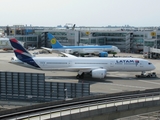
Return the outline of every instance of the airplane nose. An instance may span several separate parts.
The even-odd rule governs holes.
[[[156,69],[155,68],[154,64],[153,66],[152,64],[152,70]]]
[[[115,52],[120,53],[120,50],[118,49],[115,50],[117,51]]]
[[[118,49],[118,53],[120,53],[120,49]]]

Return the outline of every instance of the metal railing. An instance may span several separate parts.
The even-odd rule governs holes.
[[[34,106],[32,106],[28,109],[22,109],[18,111],[18,110],[14,112],[10,112],[7,114],[3,114],[1,113],[0,119],[8,117],[12,117],[16,116],[16,120],[17,119],[36,117],[40,117],[42,120],[42,117],[46,117],[44,118],[47,119],[57,116],[58,117],[64,116],[62,115],[67,115],[84,112],[86,111],[90,111],[104,108],[118,106],[123,105],[127,105],[131,104],[136,103],[151,101],[160,100],[160,94],[159,89],[155,90],[138,91],[134,92],[122,93],[111,95],[101,95],[97,97],[93,96],[88,98],[72,100],[64,101],[62,101],[58,103],[52,104],[45,106],[40,105]],[[17,116],[23,116],[21,115],[25,114],[25,117],[18,118],[20,117]],[[36,112],[36,114],[34,113],[31,112]],[[27,114],[29,115],[26,115]]]

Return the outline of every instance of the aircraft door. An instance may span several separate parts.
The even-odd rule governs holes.
[[[114,70],[115,66],[115,62],[114,61],[110,61],[110,70]]]
[[[68,61],[68,66],[73,66],[74,62],[73,64],[73,61]]]
[[[141,69],[143,67],[143,63],[141,62],[139,64]],[[137,64],[137,63],[136,62],[136,64]]]

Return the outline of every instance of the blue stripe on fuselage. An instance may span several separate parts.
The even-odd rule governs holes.
[[[112,48],[112,46],[110,45],[106,45],[108,46],[64,46],[61,48],[53,48],[56,49],[73,49],[86,48],[96,48],[94,49],[99,48]]]

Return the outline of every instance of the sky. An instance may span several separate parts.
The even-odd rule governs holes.
[[[4,26],[8,25],[10,26],[14,25],[41,26],[53,26],[61,25],[63,26],[67,24],[76,24],[76,26],[92,26],[99,27],[111,25],[112,26],[123,26],[128,25],[137,27],[160,26],[160,0],[0,0],[0,15],[1,13],[0,22],[0,26]]]

